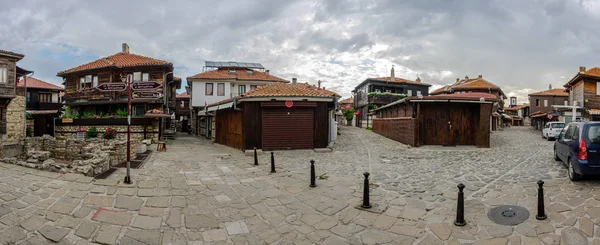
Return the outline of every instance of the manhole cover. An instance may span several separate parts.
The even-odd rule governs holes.
[[[488,218],[495,223],[503,225],[516,225],[521,223],[528,219],[530,214],[528,210],[524,208],[519,206],[509,205],[503,205],[491,209],[488,213]]]

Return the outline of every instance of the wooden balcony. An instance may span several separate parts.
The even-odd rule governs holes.
[[[383,105],[388,104],[401,99],[401,97],[389,95],[372,95],[368,97],[368,99],[370,104],[379,104]]]
[[[62,107],[62,103],[42,102],[28,102],[27,105],[27,109],[30,110],[57,110],[61,108]]]

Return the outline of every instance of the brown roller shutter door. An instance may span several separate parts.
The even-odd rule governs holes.
[[[314,149],[314,110],[310,108],[271,109],[263,108],[262,113],[262,144],[264,150],[306,149]]]

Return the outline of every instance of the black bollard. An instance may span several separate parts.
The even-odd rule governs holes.
[[[271,173],[276,173],[275,167],[274,154],[275,153],[271,152]]]
[[[310,161],[311,165],[311,182],[310,187],[314,188],[314,187],[318,186],[316,185],[316,181],[315,166],[314,165],[315,161],[313,160]]]
[[[258,165],[258,163],[257,154],[256,147],[254,147],[254,165]]]
[[[363,204],[360,206],[363,208],[368,209],[372,207],[370,204],[369,189],[369,175],[371,175],[367,172],[365,172],[364,175],[364,181],[363,200]]]
[[[464,218],[464,194],[463,190],[465,187],[465,185],[461,183],[457,186],[459,189],[457,203],[457,214],[456,219],[454,223],[457,226],[465,226],[466,222]]]
[[[545,220],[547,217],[545,213],[544,199],[543,186],[544,182],[541,180],[540,179],[537,183],[539,187],[538,188],[538,211],[536,217],[537,220]]]

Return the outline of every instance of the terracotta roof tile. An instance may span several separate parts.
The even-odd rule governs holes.
[[[176,98],[177,99],[183,99],[190,98],[190,96],[187,92],[183,92],[183,93],[177,95]]]
[[[494,101],[498,98],[494,95],[486,93],[480,93],[476,92],[474,93],[467,93],[445,94],[426,96],[423,97],[423,100],[432,99],[441,99],[439,98],[448,99],[454,99],[473,100],[479,100],[480,98],[484,98],[485,100],[489,100]],[[410,97],[411,100],[417,99],[419,97]]]
[[[541,96],[545,95],[562,96],[569,96],[569,95],[565,90],[564,88],[558,88],[556,89],[548,89],[550,90],[541,91],[529,94],[529,96]]]
[[[416,84],[420,85],[431,86],[431,84],[424,83],[420,82],[420,79],[416,81],[395,77],[394,81],[392,81],[391,77],[381,77],[377,78],[368,78],[368,80],[372,80],[388,82],[407,83]]]
[[[109,67],[116,67],[121,68],[125,67],[146,66],[151,66],[172,65],[172,63],[165,61],[139,55],[124,52],[120,52],[113,55],[96,60],[89,63],[85,64],[59,72],[58,75],[63,75],[69,73],[94,69]]]
[[[239,96],[214,103],[208,106],[213,106],[222,104],[227,103],[236,99],[250,98],[261,97],[312,97],[319,98],[336,97],[340,97],[337,93],[327,90],[305,83],[273,83],[261,86],[253,90],[247,92]]]
[[[445,85],[429,93],[432,95],[443,93],[443,92],[449,90],[451,86],[449,85]]]
[[[57,90],[64,91],[64,88],[51,83],[46,82],[29,76],[27,78],[27,88],[35,88],[42,89]],[[17,87],[24,87],[25,83],[24,78],[23,78],[18,82]]]
[[[600,67],[595,67],[593,68],[592,68],[588,70],[583,74],[591,76],[596,76],[600,77]]]
[[[354,103],[354,99],[353,97],[349,97],[349,98],[343,100],[338,103],[343,104]]]
[[[194,75],[195,76],[188,77],[188,79],[211,79],[216,80],[225,79],[246,80],[263,81],[284,82],[288,82],[287,80],[271,75],[267,73],[245,68],[238,68],[234,69],[220,68],[222,69],[213,70]]]
[[[499,86],[496,85],[482,78],[478,78],[474,79],[470,79],[465,82],[452,87],[452,89],[459,89],[478,88],[488,88],[499,89]]]

